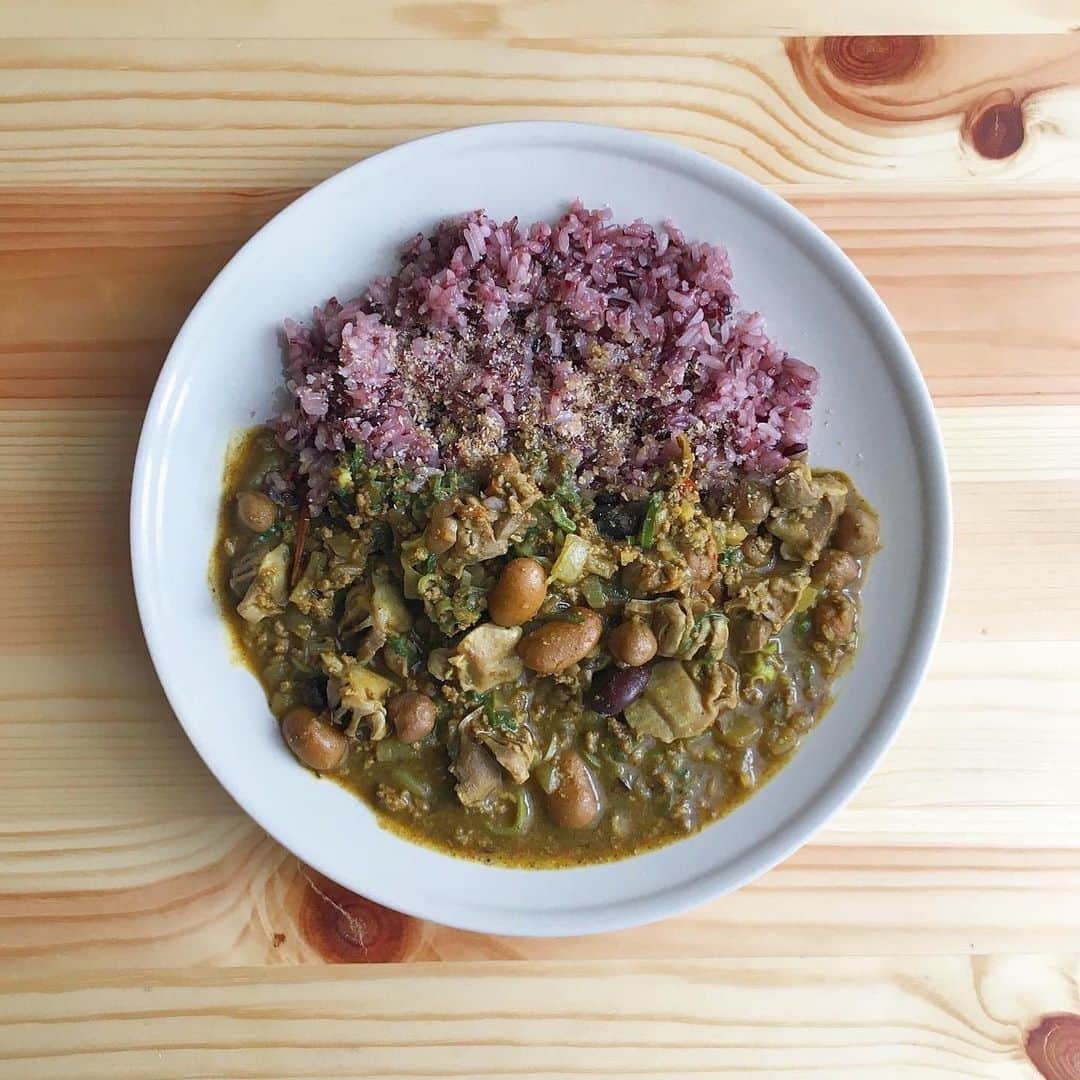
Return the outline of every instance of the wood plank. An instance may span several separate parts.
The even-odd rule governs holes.
[[[916,180],[1075,179],[1080,169],[1080,142],[1070,137],[1077,105],[1080,40],[1073,37],[828,39],[708,38],[695,26],[692,37],[545,41],[464,39],[457,41],[373,40],[196,40],[4,41],[0,46],[0,182],[7,185],[78,184],[153,184],[169,186],[307,185],[368,154],[418,135],[472,123],[519,119],[599,121],[660,134],[718,157],[766,183],[838,184],[850,180],[897,186]]]
[[[1080,854],[1073,848],[1013,848],[995,837],[995,847],[847,846],[823,837],[756,882],[733,894],[650,928],[575,939],[501,938],[467,933],[406,918],[320,880],[235,811],[105,827],[34,822],[18,831],[0,830],[0,864],[10,876],[0,897],[0,958],[7,976],[102,968],[409,962],[509,959],[570,960],[738,958],[748,956],[914,956],[1051,951],[1080,934]]]
[[[681,37],[718,29],[729,35],[972,33],[992,34],[1045,33],[1075,30],[1080,25],[1075,7],[1066,0],[985,0],[978,4],[943,4],[920,0],[899,7],[888,0],[836,0],[828,5],[808,5],[800,0],[739,0],[724,5],[722,27],[717,25],[716,7],[707,0],[684,0],[676,5],[656,0],[622,0],[615,14],[609,5],[584,5],[567,0],[532,4],[526,0],[486,0],[470,4],[448,0],[369,2],[326,0],[301,6],[269,3],[264,0],[234,0],[226,5],[200,0],[180,8],[161,0],[120,7],[105,0],[49,0],[33,4],[14,4],[0,10],[0,37],[91,38],[109,37],[151,39],[166,37],[224,38],[245,37],[277,38],[289,41],[323,35],[331,26],[346,26],[368,38],[403,37],[421,39],[564,37],[571,31],[579,38],[600,39],[612,36]]]
[[[930,959],[777,960],[451,965],[318,972],[290,969],[95,972],[30,979],[0,987],[1,1077],[69,1080],[73,1075],[136,1078],[241,1077],[362,1077],[366,1080],[417,1080],[437,1074],[487,1078],[622,1077],[662,1078],[704,1075],[830,1077],[845,1074],[892,1080],[940,1080],[943,1076],[1027,1080],[1034,1074],[1027,1050],[1038,1060],[1049,1037],[1053,1051],[1076,1035],[1068,1021],[1044,1019],[1079,1007],[1076,958],[1061,956],[946,956]],[[1071,1072],[1045,1073],[1062,1080]]]

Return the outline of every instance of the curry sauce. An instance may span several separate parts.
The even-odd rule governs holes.
[[[687,442],[644,500],[580,488],[569,465],[554,455],[497,455],[472,472],[416,474],[365,461],[362,451],[341,454],[331,497],[317,510],[307,503],[295,459],[263,428],[255,428],[238,445],[227,467],[210,577],[239,651],[266,691],[269,713],[300,762],[356,793],[387,827],[419,843],[485,862],[538,867],[577,865],[625,857],[693,833],[738,805],[789,760],[830,704],[833,682],[858,647],[860,587],[878,542],[878,519],[847,477],[794,460],[776,477],[741,476],[703,497],[693,484],[693,453]]]

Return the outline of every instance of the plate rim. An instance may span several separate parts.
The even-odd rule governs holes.
[[[706,173],[779,227],[818,265],[827,264],[833,287],[842,290],[865,317],[868,332],[877,341],[917,442],[913,449],[928,506],[930,531],[917,594],[926,600],[911,625],[891,683],[885,688],[890,702],[800,813],[781,821],[760,843],[732,862],[713,867],[690,880],[599,907],[585,905],[528,912],[529,926],[521,927],[521,908],[485,906],[474,920],[465,905],[435,913],[383,893],[377,882],[365,883],[362,896],[407,915],[481,933],[538,936],[570,936],[628,928],[672,916],[751,883],[802,846],[854,795],[892,744],[924,680],[943,622],[952,557],[952,506],[944,444],[930,394],[913,353],[891,313],[868,280],[831,237],[777,193],[735,169],[700,152],[639,131],[606,125],[556,121],[509,121],[450,129],[401,143],[348,166],[304,192],[266,222],[229,258],[188,313],[161,366],[141,427],[133,474],[129,524],[132,573],[141,628],[157,677],[177,721],[216,781],[252,820],[292,854],[332,880],[341,871],[327,867],[324,859],[299,855],[295,845],[282,839],[278,828],[251,809],[246,798],[216,770],[178,708],[149,609],[152,485],[162,463],[154,448],[176,392],[180,358],[204,307],[211,306],[214,294],[241,269],[244,253],[282,219],[335,187],[396,158],[428,154],[434,146],[448,154],[483,136],[494,146],[504,140],[537,142],[591,140],[590,149],[647,157],[683,171]]]

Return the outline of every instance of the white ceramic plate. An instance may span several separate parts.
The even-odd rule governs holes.
[[[857,789],[893,737],[921,680],[939,624],[946,586],[950,546],[950,511],[942,447],[925,384],[895,323],[869,284],[831,241],[792,207],[747,178],[700,155],[630,131],[571,124],[525,123],[468,128],[409,143],[353,166],[302,196],[260,231],[228,264],[196,305],[170,351],[148,410],[136,461],[131,517],[134,580],[147,643],[168,698],[196,749],[225,788],[257,822],[301,859],[348,888],[401,911],[459,927],[503,934],[555,935],[611,930],[669,915],[744,884],[795,850]],[[773,337],[823,373],[810,454],[815,464],[845,469],[881,513],[884,550],[876,557],[864,595],[864,640],[855,664],[839,685],[837,703],[783,771],[737,811],[691,838],[630,860],[579,869],[532,871],[489,867],[415,846],[380,828],[370,810],[348,792],[297,767],[269,716],[261,687],[236,663],[206,582],[224,457],[231,435],[268,415],[280,376],[279,325],[286,314],[302,320],[331,295],[349,297],[377,273],[391,269],[400,242],[444,217],[482,206],[498,218],[554,219],[576,195],[588,205],[610,204],[617,218],[674,219],[692,237],[724,242],[730,250],[740,299],[764,312]]]

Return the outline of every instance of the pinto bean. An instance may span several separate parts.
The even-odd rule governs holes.
[[[862,506],[849,506],[840,516],[834,533],[833,542],[836,547],[853,555],[860,556],[867,555],[878,549],[879,523],[876,514]]]
[[[575,829],[586,828],[594,824],[600,814],[600,801],[591,773],[582,758],[576,752],[568,752],[557,760],[559,783],[547,797],[547,810],[553,821],[562,828]]]
[[[255,491],[243,491],[237,498],[237,517],[244,526],[253,532],[258,533],[265,532],[273,526],[277,518],[277,508],[271,499],[263,493]]]
[[[547,576],[543,566],[534,559],[522,557],[513,559],[506,564],[488,597],[488,608],[492,621],[503,627],[517,626],[528,621],[537,614],[546,596]]]
[[[542,674],[553,674],[563,671],[588,656],[598,645],[603,631],[603,622],[596,613],[586,608],[575,608],[562,615],[542,624],[524,635],[517,647],[518,654],[526,666]]]
[[[390,697],[387,703],[387,713],[394,726],[397,737],[402,743],[410,744],[422,740],[433,730],[437,716],[437,709],[435,703],[428,695],[413,691],[403,691]]]
[[[347,754],[348,742],[344,734],[321,718],[312,709],[305,706],[298,706],[286,713],[282,720],[282,734],[289,748],[303,764],[318,772],[332,771],[340,765]]]
[[[436,555],[440,555],[450,550],[456,544],[459,528],[459,524],[456,517],[443,514],[433,514],[424,532],[424,542],[429,551]]]
[[[839,589],[850,583],[858,576],[859,568],[857,561],[850,553],[830,548],[824,552],[812,568],[812,580],[822,588]]]
[[[640,619],[627,619],[614,628],[609,635],[607,644],[608,650],[618,665],[624,667],[639,667],[653,659],[657,651],[657,639],[651,628]]]
[[[773,503],[773,497],[768,485],[755,480],[745,479],[737,486],[733,502],[735,518],[744,525],[755,526],[765,520]]]

